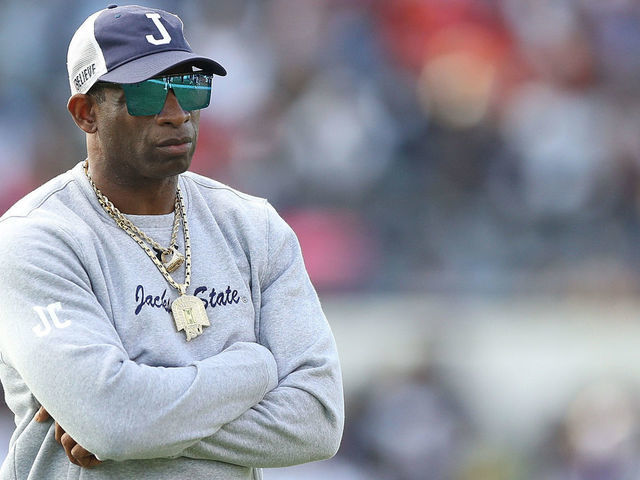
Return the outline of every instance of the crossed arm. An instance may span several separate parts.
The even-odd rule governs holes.
[[[54,250],[46,239],[29,239],[38,253],[27,258],[52,257],[66,268],[58,272],[46,271],[37,264],[11,258],[0,270],[0,287],[10,289],[14,297],[0,296],[0,344],[3,354],[20,373],[30,390],[46,409],[39,412],[37,420],[47,421],[50,413],[57,421],[56,436],[73,462],[86,467],[98,465],[101,460],[122,460],[183,457],[213,460],[253,467],[283,466],[331,457],[339,446],[343,423],[342,387],[335,343],[305,271],[295,236],[290,232],[271,241],[270,264],[259,280],[260,288],[256,293],[260,311],[259,336],[257,344],[237,343],[215,356],[185,367],[168,368],[137,365],[129,359],[117,335],[91,290],[91,283],[71,248]],[[78,327],[71,338],[66,330],[56,330],[38,343],[33,341],[32,322],[17,321],[30,315],[28,292],[33,292],[34,284],[38,285],[40,299],[76,298],[75,304],[66,306],[65,315]],[[72,384],[60,379],[60,372],[74,372]],[[114,418],[108,420],[105,411],[114,412]]]

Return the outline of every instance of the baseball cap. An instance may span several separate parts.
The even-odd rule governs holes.
[[[217,62],[209,58],[197,55],[192,50],[183,33],[183,23],[177,15],[162,10],[134,5],[119,6],[110,4],[108,7],[89,16],[75,33],[70,42],[67,57],[67,67],[72,95],[78,93],[86,93],[98,80],[116,83],[136,83],[150,78],[170,68],[182,65],[194,66],[209,74],[226,75],[226,70]]]

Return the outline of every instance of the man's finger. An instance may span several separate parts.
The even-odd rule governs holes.
[[[99,464],[102,462],[96,458],[93,454],[77,443],[71,450],[71,454],[80,464],[82,466],[86,468],[90,468]]]
[[[69,434],[64,433],[61,438],[61,443],[70,461],[76,465],[82,466],[78,461],[71,453],[73,447],[77,444]]]
[[[37,422],[42,423],[47,421],[52,418],[45,408],[41,406],[36,414],[34,418]]]
[[[71,452],[74,457],[79,460],[93,455],[90,451],[87,450],[79,444],[76,443]]]
[[[62,437],[65,433],[65,430],[57,423],[59,422],[55,422],[55,439],[58,443],[62,444]]]
[[[102,463],[101,461],[97,459],[94,455],[89,456],[91,457],[86,457],[81,460],[77,460],[79,461],[81,467],[88,468],[92,468]]]

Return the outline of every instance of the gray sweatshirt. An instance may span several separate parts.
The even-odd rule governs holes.
[[[192,246],[192,281],[187,293],[203,300],[210,323],[200,336],[187,343],[184,332],[177,332],[169,307],[179,293],[170,286],[144,251],[102,210],[79,164],[23,198],[0,219],[0,375],[8,405],[15,415],[16,429],[10,441],[10,450],[0,472],[0,479],[262,479],[261,467],[286,466],[330,457],[338,450],[344,419],[341,375],[335,342],[307,274],[295,234],[265,200],[245,195],[217,182],[189,172],[180,176]],[[33,418],[41,403],[76,441],[105,462],[90,470],[69,463],[62,447],[55,441],[53,422],[37,423]],[[174,214],[130,217],[134,223],[162,245],[169,245]],[[184,265],[172,274],[177,283],[184,283]],[[180,233],[178,250],[185,251]]]

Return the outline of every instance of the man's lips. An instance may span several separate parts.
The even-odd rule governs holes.
[[[193,143],[191,137],[183,137],[181,138],[173,138],[167,139],[159,143],[158,146],[161,147],[177,146],[180,145],[189,144]]]
[[[192,141],[191,137],[184,137],[180,138],[172,138],[164,140],[157,145],[159,149],[169,154],[182,155],[186,154],[190,152],[192,148]]]

